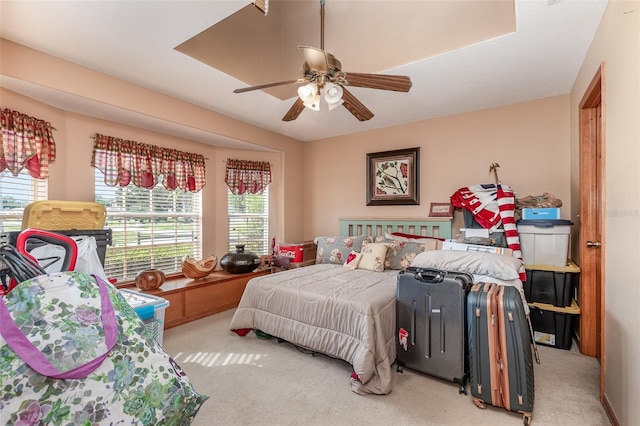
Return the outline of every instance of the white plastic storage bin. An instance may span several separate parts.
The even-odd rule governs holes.
[[[521,220],[517,222],[517,227],[520,238],[521,249],[523,260],[526,265],[543,265],[559,267],[564,267],[567,265],[570,234],[571,230],[572,222],[568,220]]]
[[[119,291],[125,299],[138,315],[144,323],[146,328],[150,331],[158,343],[162,346],[163,338],[165,311],[169,305],[169,301],[163,298],[146,294],[140,292],[123,289]]]

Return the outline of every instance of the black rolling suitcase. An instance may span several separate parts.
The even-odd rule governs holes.
[[[470,385],[472,397],[477,406],[484,409],[489,404],[522,414],[525,426],[531,423],[534,400],[534,382],[532,340],[520,293],[515,287],[498,285],[493,283],[478,283],[473,285],[468,297],[467,311],[469,332],[468,343],[470,371]]]
[[[466,299],[473,280],[472,276],[468,274],[429,269],[409,268],[399,273],[397,284],[396,309],[396,325],[398,333],[396,347],[398,371],[405,367],[443,379],[457,383],[460,393],[466,393],[466,387],[468,368],[466,348]]]

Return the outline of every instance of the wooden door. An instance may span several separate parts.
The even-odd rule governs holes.
[[[604,63],[595,75],[580,104],[579,118],[580,186],[580,208],[579,257],[581,272],[578,294],[578,302],[581,311],[579,325],[579,346],[581,353],[598,358],[602,364],[604,356],[603,316],[604,308],[604,240],[604,216],[605,212],[604,199],[604,128],[603,81]]]

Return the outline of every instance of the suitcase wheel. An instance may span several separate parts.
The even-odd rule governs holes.
[[[526,414],[523,414],[523,423],[525,426],[529,426],[531,424],[531,420],[532,414],[530,413]]]
[[[467,395],[467,393],[466,386],[462,385],[459,385],[459,394],[462,394]]]
[[[486,409],[486,403],[483,401],[479,399],[475,398],[473,398],[473,401],[478,408],[482,409]]]

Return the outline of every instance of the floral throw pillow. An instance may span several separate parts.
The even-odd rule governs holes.
[[[364,241],[369,241],[369,237],[365,235],[360,235],[358,236],[333,236],[329,237],[325,236],[317,237],[314,240],[317,246],[316,259],[316,263],[344,264],[347,257],[352,251],[360,252]]]
[[[377,272],[381,272],[384,270],[385,260],[389,244],[385,243],[376,243],[364,242],[361,251],[362,257],[358,265],[358,269],[365,269]]]
[[[408,268],[416,255],[426,250],[426,244],[424,243],[397,241],[393,241],[389,246],[385,262],[385,268],[388,269],[400,270]]]

